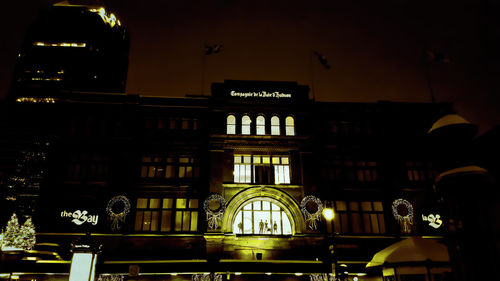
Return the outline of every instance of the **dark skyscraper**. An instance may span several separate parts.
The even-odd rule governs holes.
[[[109,92],[125,92],[128,64],[129,40],[128,34],[117,17],[100,6],[74,5],[65,1],[59,3],[44,11],[40,16],[31,26],[28,31],[20,51],[15,72],[11,96],[17,98],[23,97],[44,96],[47,92],[52,96],[60,91]]]

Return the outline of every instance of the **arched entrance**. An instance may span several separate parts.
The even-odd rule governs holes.
[[[238,234],[253,234],[276,235],[291,235],[292,232],[290,220],[286,214],[286,212],[267,198],[259,197],[249,202],[240,209],[235,216],[233,224],[233,233]]]
[[[293,235],[304,232],[305,228],[305,223],[299,205],[291,196],[279,189],[270,187],[257,187],[246,189],[238,193],[228,202],[226,211],[222,221],[222,229],[224,233],[245,234],[253,234],[257,235],[261,234],[270,235]]]

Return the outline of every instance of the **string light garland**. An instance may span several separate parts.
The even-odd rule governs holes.
[[[399,198],[401,199],[396,199],[392,204],[392,212],[396,220],[400,223],[402,232],[405,233],[410,233],[413,224],[414,212],[413,207],[410,202],[404,199]],[[401,210],[406,210],[406,215],[405,213],[401,213]]]
[[[98,281],[122,281],[124,280],[124,276],[119,274],[100,274],[97,280]]]
[[[210,229],[217,229],[219,226],[219,221],[221,221],[223,216],[226,209],[226,202],[224,198],[220,195],[218,194],[213,194],[211,195],[205,199],[203,207],[206,214],[207,218],[208,225]],[[214,200],[218,202],[220,207],[216,210],[212,210],[209,205],[211,201],[215,201]]]
[[[106,211],[109,216],[111,220],[111,226],[112,230],[116,231],[120,229],[120,222],[124,222],[127,215],[130,211],[130,206],[131,208],[130,202],[128,198],[122,195],[120,195],[112,198],[108,203],[106,209]],[[113,208],[117,202],[118,204],[120,201],[123,205],[123,209],[121,212],[117,213],[113,212]]]
[[[317,221],[319,221],[322,213],[323,207],[321,200],[316,197],[312,195],[310,195],[303,198],[300,205],[302,213],[304,214],[306,221],[310,223],[309,224],[310,229],[315,230],[317,229]],[[312,202],[312,203],[316,204],[318,210],[314,213],[310,213],[308,209],[307,210],[307,205]]]
[[[222,276],[221,274],[207,273],[205,274],[193,274],[191,280],[194,281],[222,281]]]

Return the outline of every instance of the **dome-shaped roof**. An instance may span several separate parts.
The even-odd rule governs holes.
[[[442,128],[451,126],[455,125],[459,125],[469,127],[473,127],[475,128],[476,126],[459,115],[457,114],[449,114],[442,117],[435,122],[429,130],[428,133],[430,133]]]
[[[433,239],[425,239],[417,236],[408,238],[398,242],[376,253],[366,267],[374,267],[386,264],[394,264],[410,262],[425,262],[429,260],[433,262],[448,262],[450,261],[447,247]]]
[[[466,166],[454,168],[440,173],[436,179],[436,183],[440,181],[444,178],[450,176],[460,175],[469,174],[488,174],[488,171],[485,169],[476,165],[468,165],[470,166]]]

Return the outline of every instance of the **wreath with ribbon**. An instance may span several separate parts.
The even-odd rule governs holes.
[[[319,221],[320,220],[323,208],[323,205],[320,199],[312,195],[310,195],[303,198],[300,205],[302,213],[303,213],[307,223],[308,222],[309,222],[309,226],[312,230],[316,230],[317,228],[317,221]],[[308,204],[312,202],[317,205],[317,211],[313,213],[312,212],[311,214],[307,208]]]
[[[392,207],[392,212],[396,220],[400,223],[402,227],[402,232],[407,233],[411,232],[411,226],[413,223],[414,212],[413,207],[411,203],[404,199],[397,199],[393,202]],[[402,209],[406,209],[406,214],[402,214],[401,211]]]
[[[120,195],[112,198],[108,203],[106,209],[106,211],[109,216],[111,220],[111,228],[116,231],[120,229],[120,222],[124,222],[125,220],[126,215],[130,212],[130,206],[131,208],[130,202],[128,198],[122,195]],[[117,213],[113,212],[113,208],[117,202],[118,204],[119,202],[123,204],[123,209],[121,212]]]
[[[226,209],[226,202],[224,198],[220,195],[218,194],[213,194],[211,195],[205,199],[203,208],[206,214],[207,218],[208,225],[210,229],[217,229],[219,226],[219,221],[221,221],[223,216]],[[212,210],[210,207],[210,202],[214,200],[218,202],[220,207],[216,210]]]

